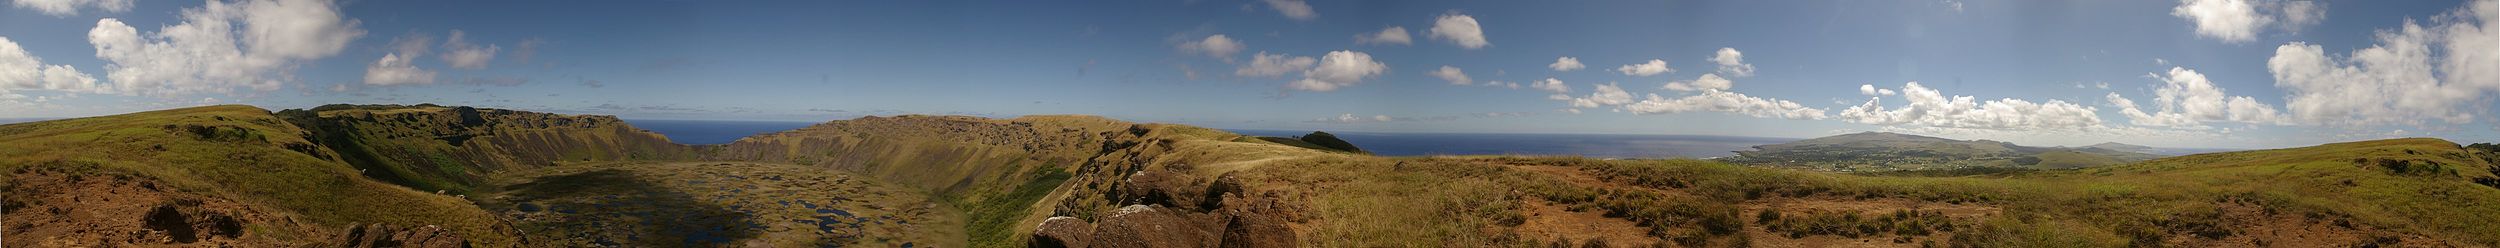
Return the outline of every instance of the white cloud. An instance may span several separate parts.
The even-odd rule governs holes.
[[[1754,66],[1743,62],[1743,53],[1735,49],[1722,47],[1709,60],[1719,65],[1718,72],[1733,77],[1749,77],[1754,75]]]
[[[1648,95],[1646,99],[1625,105],[1624,109],[1636,114],[1665,114],[1691,112],[1721,112],[1738,114],[1762,118],[1778,118],[1816,120],[1828,118],[1825,110],[1807,107],[1791,101],[1754,97],[1738,93],[1715,90],[1704,90],[1701,94],[1671,99],[1654,94]]]
[[[1453,13],[1443,15],[1437,18],[1434,26],[1427,31],[1428,37],[1449,41],[1465,49],[1478,49],[1490,45],[1476,19],[1471,16]]]
[[[47,65],[42,62],[41,58],[28,53],[19,45],[6,37],[0,37],[0,91],[15,89],[54,90],[69,92],[94,93],[103,93],[111,91],[110,85],[97,83],[95,78],[68,65]],[[12,93],[0,92],[0,95],[17,95]]]
[[[1564,82],[1554,78],[1549,78],[1531,82],[1530,88],[1536,89],[1556,94],[1566,94],[1571,91],[1570,87],[1564,83]]]
[[[1253,60],[1237,69],[1235,74],[1241,76],[1274,77],[1298,71],[1305,70],[1318,62],[1315,58],[1304,56],[1290,56],[1283,54],[1269,54],[1264,51],[1254,55]]]
[[[1896,94],[1895,90],[1884,88],[1878,88],[1870,84],[1863,84],[1858,88],[1862,95],[1873,96],[1891,96]]]
[[[431,71],[421,69],[412,64],[414,57],[402,57],[394,53],[386,55],[367,67],[363,83],[370,85],[386,85],[429,84],[434,82],[436,73]]]
[[[1505,87],[1511,89],[1519,89],[1523,87],[1516,82],[1502,81],[1497,81],[1489,81],[1484,85],[1491,87]]]
[[[1933,127],[2030,131],[2047,130],[2084,130],[2102,127],[2095,108],[2054,100],[2038,103],[2012,98],[1978,102],[1972,96],[1947,96],[1936,90],[1925,87],[1915,82],[1908,82],[1902,90],[1902,95],[1910,104],[1892,110],[1880,105],[1880,97],[1874,97],[1864,104],[1843,110],[1839,115],[1843,120],[1854,123],[1882,125],[1915,125]]]
[[[1355,36],[1356,43],[1361,44],[1388,44],[1411,45],[1413,41],[1405,28],[1396,26],[1390,26],[1378,32],[1372,33],[1359,34]]]
[[[2376,37],[2379,44],[2353,51],[2341,59],[2328,56],[2321,46],[2296,42],[2280,46],[2267,64],[2277,86],[2286,89],[2286,107],[2293,118],[2301,123],[2353,126],[2393,124],[2419,125],[2425,120],[2441,120],[2452,124],[2470,122],[2488,108],[2473,104],[2488,101],[2488,93],[2500,90],[2500,71],[2491,70],[2500,66],[2500,44],[2500,7],[2493,0],[2472,1],[2465,6],[2434,18],[2428,27],[2409,21],[2399,29],[2381,31]]]
[[[1473,83],[1472,79],[1459,68],[1445,65],[1435,70],[1428,72],[1428,75],[1442,79],[1453,85],[1469,85]]]
[[[292,78],[291,70],[299,64],[334,55],[342,50],[349,42],[366,34],[357,27],[358,21],[341,18],[332,2],[309,0],[257,0],[240,2],[208,1],[207,5],[182,11],[180,23],[143,35],[137,29],[112,18],[101,19],[87,35],[98,57],[106,62],[107,77],[127,92],[160,95],[170,95],[200,91],[225,92],[238,87],[259,90],[274,90]]]
[[[2166,83],[2156,90],[2153,107],[2157,107],[2159,112],[2145,113],[2134,102],[2113,92],[2106,97],[2134,124],[2144,126],[2203,129],[2205,121],[2224,121],[2273,124],[2282,120],[2280,111],[2271,106],[2260,103],[2249,97],[2231,97],[2199,72],[2175,66],[2164,75],[2158,74],[2150,76]]]
[[[2288,1],[2280,4],[2281,22],[2278,26],[2288,32],[2297,33],[2309,26],[2313,26],[2323,22],[2326,18],[2325,13],[2328,7],[2322,3],[2311,1]]]
[[[1549,64],[1549,68],[1550,68],[1556,71],[1572,71],[1585,68],[1584,64],[1574,57],[1566,57],[1558,57],[1555,63]]]
[[[1715,74],[1704,74],[1696,79],[1689,81],[1682,81],[1667,83],[1663,88],[1668,90],[1679,91],[1721,90],[1727,90],[1732,88],[1733,82]]]
[[[1178,45],[1177,48],[1184,53],[1205,55],[1216,58],[1231,59],[1233,55],[1245,49],[1247,47],[1238,41],[1221,34],[1214,34],[1206,37],[1200,40],[1184,42]]]
[[[1663,60],[1654,59],[1645,63],[1635,64],[1630,64],[1619,67],[1616,71],[1623,73],[1624,75],[1637,76],[1651,76],[1663,73],[1673,72],[1673,69],[1669,68]]]
[[[2262,0],[2181,0],[2179,5],[2173,8],[2171,15],[2190,20],[2198,35],[2221,40],[2228,43],[2239,43],[2252,41],[2267,28],[2271,27],[2294,33],[2323,22],[2327,8],[2324,4],[2308,1]]]
[[[1326,92],[1358,84],[1362,80],[1380,75],[1387,71],[1385,64],[1375,61],[1366,53],[1350,51],[1332,51],[1319,59],[1318,65],[1303,73],[1306,78],[1289,83],[1286,88],[1296,90]]]
[[[30,9],[48,15],[59,17],[65,17],[77,15],[81,8],[87,8],[91,7],[106,12],[118,13],[128,11],[133,4],[131,0],[14,0],[13,5],[22,8]]]
[[[1290,19],[1298,21],[1308,21],[1316,19],[1318,15],[1311,6],[1302,0],[1263,0],[1269,7],[1276,10],[1281,14]]]
[[[1619,87],[1617,84],[1610,83],[1595,86],[1593,92],[1587,97],[1572,99],[1572,106],[1579,108],[1595,108],[1601,106],[1623,105],[1634,102],[1633,95]]]
[[[2273,17],[2258,13],[2256,5],[2250,0],[2181,0],[2181,4],[2173,9],[2171,15],[2191,20],[2197,35],[2219,39],[2226,42],[2235,43],[2253,41],[2262,27],[2273,22]]]
[[[452,67],[464,69],[484,69],[500,50],[500,46],[490,45],[482,47],[464,41],[465,33],[460,30],[452,30],[443,44],[445,51],[441,56],[444,61]]]

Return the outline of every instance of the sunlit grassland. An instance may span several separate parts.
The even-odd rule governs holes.
[[[231,105],[156,111],[122,115],[0,125],[0,158],[0,170],[14,171],[28,167],[46,167],[97,174],[127,174],[158,180],[186,192],[281,208],[322,226],[343,227],[350,223],[391,223],[401,225],[439,225],[459,232],[482,246],[512,245],[512,237],[500,236],[492,216],[462,200],[358,178],[358,172],[345,164],[316,157],[336,155],[301,138],[304,133],[264,110],[247,106]]]

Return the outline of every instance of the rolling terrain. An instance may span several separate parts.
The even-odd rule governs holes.
[[[1632,160],[1510,156],[1381,157],[1360,153],[1359,144],[1244,135],[1193,126],[1127,122],[1091,116],[1031,116],[1007,119],[911,115],[834,121],[715,146],[684,146],[603,116],[567,116],[458,106],[339,106],[272,112],[247,106],[212,106],[0,126],[0,170],[8,170],[5,243],[41,246],[156,244],[259,246],[671,246],[1190,247],[1543,247],[1560,246],[1811,247],[1844,246],[1902,247],[2335,246],[2475,247],[2500,245],[2500,151],[2490,145],[2464,146],[2438,139],[2397,139],[2157,158],[2099,148],[2040,148],[1889,134],[1865,134],[1766,146],[1765,151],[1810,150],[1868,143],[1897,148],[1893,163],[1909,150],[2010,164],[2026,157],[2042,160],[2027,166],[2053,169],[1971,174],[1843,174],[1761,167],[1814,167],[1770,161]]]
[[[2066,169],[2119,164],[2147,160],[2163,156],[2140,152],[2159,150],[2154,148],[2113,143],[2078,148],[2021,146],[2006,142],[1985,140],[1968,141],[1883,132],[1861,132],[1777,144],[1756,146],[1754,151],[1737,151],[1738,156],[1719,159],[1732,163],[1773,167],[1842,172],[1870,172],[1961,169],[1978,168]]]

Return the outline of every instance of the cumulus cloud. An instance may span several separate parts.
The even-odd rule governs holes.
[[[1663,88],[1668,90],[1679,91],[1721,90],[1727,90],[1732,88],[1733,82],[1715,74],[1704,74],[1696,79],[1689,81],[1681,81],[1668,83]]]
[[[386,55],[368,66],[363,82],[370,85],[382,85],[386,86],[395,85],[430,84],[434,82],[436,73],[416,67],[413,63],[414,57],[403,57],[396,53]]]
[[[500,50],[500,47],[494,45],[480,46],[466,42],[464,32],[460,30],[452,30],[443,44],[445,51],[441,56],[445,63],[455,68],[468,69],[484,69]]]
[[[5,92],[14,89],[53,90],[66,92],[101,93],[113,91],[110,84],[98,84],[94,77],[68,65],[46,65],[40,58],[27,52],[19,45],[6,37],[0,37],[0,95],[23,96]]]
[[[1451,13],[1443,15],[1437,18],[1433,27],[1429,29],[1427,33],[1428,37],[1448,41],[1466,49],[1479,49],[1490,45],[1476,19],[1467,15]]]
[[[1859,90],[1862,95],[1875,96],[1889,96],[1894,95],[1897,93],[1891,89],[1883,88],[1878,88],[1870,84],[1864,84],[1860,86]]]
[[[1541,80],[1533,81],[1530,86],[1530,88],[1536,89],[1556,94],[1565,94],[1570,93],[1571,89],[1564,82],[1554,78],[1548,78]]]
[[[2326,4],[2314,1],[2288,1],[2280,4],[2281,23],[2277,26],[2288,32],[2298,33],[2307,27],[2316,25],[2325,21]]]
[[[2181,0],[2179,5],[2172,9],[2171,15],[2189,20],[2192,24],[2196,34],[2230,43],[2239,43],[2252,41],[2266,29],[2270,27],[2296,33],[2305,28],[2322,22],[2325,17],[2326,5],[2308,1],[2253,0]]]
[[[1601,106],[1608,106],[1628,104],[1634,102],[1633,95],[1623,89],[1614,83],[1595,85],[1593,92],[1589,96],[1580,98],[1574,98],[1571,102],[1572,106],[1578,108],[1595,108]]]
[[[2280,111],[2269,105],[2257,102],[2252,98],[2244,96],[2234,97],[2227,95],[2223,88],[2217,86],[2199,72],[2175,66],[2165,74],[2149,75],[2165,83],[2162,87],[2156,90],[2153,107],[2158,107],[2158,112],[2146,113],[2134,102],[2116,93],[2110,93],[2107,97],[2134,125],[2202,129],[2205,121],[2226,121],[2250,123],[2275,123],[2282,119]]]
[[[1715,90],[1705,90],[1700,94],[1672,99],[1653,94],[1648,95],[1646,99],[1624,105],[1624,109],[1636,114],[1666,114],[1692,112],[1720,112],[1737,114],[1761,118],[1778,118],[1812,120],[1828,119],[1826,110],[1807,107],[1792,101],[1749,96],[1738,93]]]
[[[2286,90],[2286,107],[2293,118],[2304,123],[2355,126],[2391,124],[2421,124],[2425,120],[2441,120],[2450,123],[2468,123],[2487,108],[2473,104],[2487,101],[2489,92],[2500,91],[2500,71],[2491,70],[2500,66],[2500,36],[2500,5],[2488,0],[2481,0],[2438,16],[2427,27],[2408,20],[2400,29],[2379,31],[2376,45],[2356,50],[2341,58],[2329,57],[2321,46],[2296,42],[2279,46],[2267,64],[2277,86]]]
[[[2273,17],[2259,14],[2254,3],[2250,0],[2182,0],[2180,5],[2174,8],[2171,15],[2188,19],[2193,23],[2195,31],[2198,35],[2214,38],[2233,43],[2252,41],[2263,26],[2273,22]]]
[[[1354,38],[1358,44],[1388,44],[1411,45],[1413,40],[1404,27],[1392,26],[1377,32],[1371,33],[1359,34]]]
[[[1716,52],[1709,60],[1719,65],[1718,72],[1733,77],[1749,77],[1753,75],[1754,71],[1754,66],[1743,62],[1743,53],[1733,48],[1727,48],[1723,47]]]
[[[1211,35],[1199,40],[1185,42],[1178,45],[1177,48],[1184,53],[1206,55],[1212,57],[1226,59],[1231,59],[1233,55],[1245,49],[1247,47],[1238,41],[1221,34]]]
[[[1319,58],[1318,65],[1304,72],[1304,79],[1291,82],[1287,85],[1288,89],[1323,92],[1330,91],[1358,84],[1363,80],[1381,75],[1387,71],[1385,64],[1375,61],[1366,53],[1350,51],[1333,51]]]
[[[1651,76],[1664,73],[1673,72],[1673,69],[1669,68],[1664,60],[1653,59],[1645,63],[1635,64],[1630,64],[1619,67],[1615,70],[1625,75],[1636,76]]]
[[[1276,77],[1294,72],[1308,69],[1318,61],[1314,58],[1305,56],[1290,56],[1283,54],[1269,54],[1263,51],[1255,54],[1251,62],[1243,65],[1237,69],[1235,74],[1241,76],[1268,77]]]
[[[1556,71],[1572,71],[1585,68],[1584,64],[1574,57],[1566,57],[1558,57],[1555,63],[1549,64],[1549,68],[1550,68]]]
[[[65,17],[77,15],[83,8],[93,8],[105,12],[118,13],[127,11],[131,8],[133,1],[129,0],[13,0],[13,5],[22,8],[33,10],[48,15],[59,17]]]
[[[1469,85],[1473,83],[1472,79],[1459,68],[1446,65],[1435,70],[1428,72],[1428,75],[1448,81],[1451,85]]]
[[[139,30],[112,18],[101,19],[87,35],[98,57],[106,62],[107,77],[126,91],[145,94],[168,95],[201,91],[226,92],[238,87],[259,90],[274,90],[292,77],[291,70],[299,64],[337,54],[351,41],[364,35],[357,21],[341,17],[332,2],[315,0],[255,0],[237,2],[209,1],[206,5],[181,11],[180,22],[143,35]]]
[[[1854,123],[1882,125],[1914,125],[1932,127],[2029,131],[2052,130],[2084,130],[2102,127],[2095,108],[2055,100],[2039,103],[2018,99],[1979,101],[1970,96],[1947,96],[1936,90],[1924,87],[1916,82],[1908,82],[1900,93],[1910,104],[1896,108],[1888,108],[1880,104],[1882,97],[1874,97],[1864,104],[1846,109],[1838,114],[1841,119]]]
[[[1270,8],[1275,10],[1286,17],[1298,21],[1308,21],[1316,19],[1318,15],[1311,6],[1302,0],[1263,0]]]

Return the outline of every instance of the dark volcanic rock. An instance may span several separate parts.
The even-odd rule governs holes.
[[[1215,245],[1218,237],[1201,223],[1195,221],[1181,213],[1158,206],[1142,205],[1128,205],[1103,218],[1096,226],[1094,239],[1091,247],[1125,248],[1134,247],[1210,247]]]
[[[1290,228],[1283,219],[1253,212],[1241,212],[1233,215],[1224,230],[1221,247],[1232,248],[1251,248],[1294,247],[1298,242],[1298,237]]]
[[[337,239],[342,247],[409,247],[448,248],[467,247],[467,241],[448,230],[432,225],[404,228],[386,224],[351,224],[350,228]]]
[[[1077,218],[1061,216],[1048,218],[1035,230],[1032,241],[1029,246],[1039,248],[1048,247],[1055,248],[1059,247],[1076,248],[1088,247],[1089,243],[1093,237],[1093,225]]]
[[[1123,183],[1119,192],[1122,203],[1144,205],[1179,206],[1199,206],[1201,196],[1197,187],[1193,187],[1199,179],[1185,173],[1160,170],[1148,169],[1131,176]],[[1191,203],[1186,205],[1180,203]]]

